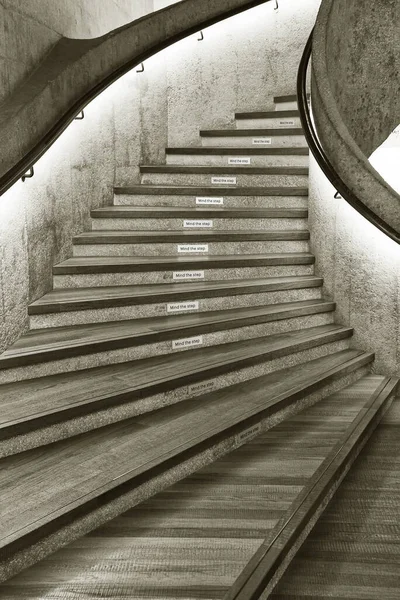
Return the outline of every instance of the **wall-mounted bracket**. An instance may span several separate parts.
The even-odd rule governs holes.
[[[279,9],[279,5],[278,0],[275,0],[275,5],[274,10],[277,11]]]
[[[82,110],[75,118],[74,120],[83,120],[85,117],[84,110]]]
[[[199,34],[198,41],[202,41],[204,40],[204,36],[203,31],[200,31]]]
[[[144,67],[144,63],[141,63],[140,68],[136,70],[137,73],[141,73],[144,72],[145,68]]]
[[[24,174],[21,178],[22,182],[25,182],[26,179],[31,178],[34,176],[34,167],[31,167],[28,172]]]
[[[335,199],[338,199],[342,198],[342,197],[339,192],[336,192],[334,196]]]

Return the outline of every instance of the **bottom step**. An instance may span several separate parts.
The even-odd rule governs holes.
[[[58,552],[0,587],[0,599],[14,600],[26,598],[38,600],[62,598],[129,598],[133,600],[166,599],[214,600],[224,598],[258,598],[267,584],[276,583],[278,573],[326,503],[387,408],[395,392],[397,381],[370,375],[296,415],[291,416],[271,430],[262,432],[248,443],[216,461]],[[292,590],[278,598],[299,598]],[[248,437],[254,437],[258,429],[254,426]]]
[[[269,429],[284,419],[359,378],[368,371],[373,355],[353,350],[346,350],[207,394],[61,442],[0,460],[0,503],[3,508],[0,526],[0,575],[3,580],[67,542],[73,540],[205,465],[232,451],[260,433]]]

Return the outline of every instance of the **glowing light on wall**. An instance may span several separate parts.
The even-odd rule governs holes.
[[[400,124],[389,136],[385,142],[372,154],[369,160],[372,165],[395,191],[400,194]]]

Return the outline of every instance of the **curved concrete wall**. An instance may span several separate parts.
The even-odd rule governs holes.
[[[400,121],[400,43],[399,39],[400,5],[399,0],[325,0],[329,13],[325,34],[327,74],[332,94],[344,123],[363,153],[368,156],[384,141]]]
[[[111,203],[113,184],[137,179],[139,163],[162,163],[165,159],[164,149],[172,140],[198,144],[198,129],[202,126],[213,126],[217,121],[225,124],[232,118],[235,110],[262,109],[270,105],[274,93],[294,92],[297,66],[303,43],[316,15],[319,0],[298,0],[296,7],[296,20],[292,18],[291,0],[281,0],[279,11],[275,12],[273,3],[254,9],[248,13],[231,18],[225,27],[218,24],[206,30],[204,42],[198,43],[196,35],[148,60],[143,73],[130,72],[114,84],[86,108],[84,120],[73,122],[50,150],[36,165],[34,178],[16,184],[0,198],[0,351],[15,340],[27,326],[27,305],[50,289],[52,265],[70,256],[73,235],[89,229],[89,209]],[[202,1],[200,8],[215,10],[215,0]],[[196,63],[201,65],[201,78],[192,78]],[[201,82],[206,85],[209,102],[205,105]],[[9,130],[12,142],[19,140],[12,126]],[[187,126],[190,136],[180,139]],[[189,5],[199,4],[198,0],[190,0]],[[187,114],[190,99],[190,120]],[[224,100],[219,107],[218,98]]]
[[[333,20],[332,0],[323,0],[316,24],[313,45],[312,74],[312,102],[313,112],[319,136],[328,156],[339,175],[347,185],[375,214],[392,227],[395,231],[400,232],[400,196],[391,188],[371,165],[367,157],[354,138],[345,120],[353,109],[350,91],[347,108],[343,115],[336,97],[335,86],[332,86],[330,72],[333,68],[338,79],[337,86],[340,85],[338,70],[341,66],[333,64],[330,57],[332,49],[328,42],[332,36],[331,29],[338,29],[343,33],[343,23]],[[374,113],[363,115],[363,130],[367,139],[370,119],[374,123]],[[357,65],[351,61],[349,68],[357,80]],[[345,98],[346,74],[343,74],[343,91],[341,99],[342,105]],[[395,127],[398,123],[398,116],[395,111],[391,116]],[[369,34],[367,30],[367,39],[364,39],[364,50],[368,52]],[[371,90],[376,85],[372,77],[370,83]],[[396,100],[390,100],[391,105],[396,106]],[[379,137],[383,135],[383,126],[379,133]],[[350,21],[345,32],[351,29]],[[348,70],[342,65],[341,72]],[[378,138],[371,134],[370,140]],[[361,119],[359,110],[357,119]]]
[[[9,96],[16,88],[37,66],[47,53],[62,36],[73,38],[82,38],[97,37],[140,17],[154,10],[154,0],[67,0],[7,0],[0,2],[0,102]]]

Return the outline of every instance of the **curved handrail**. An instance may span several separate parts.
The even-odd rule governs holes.
[[[306,88],[307,78],[307,71],[312,52],[313,34],[312,30],[303,53],[298,72],[297,85],[298,108],[299,108],[301,122],[308,145],[322,171],[342,197],[358,212],[377,228],[397,243],[400,244],[400,234],[360,200],[357,196],[346,184],[339,175],[329,159],[320,142],[313,123],[309,107]]]
[[[71,40],[65,37],[58,43],[46,58],[46,67],[35,71],[39,83],[33,82],[30,92],[33,97],[51,86],[60,75],[65,75],[63,81],[57,83],[56,89],[71,87],[71,68],[90,55],[97,52],[96,58],[101,62],[101,48],[106,46],[112,53],[114,49],[113,45],[118,36],[124,36],[125,43],[129,32],[135,37],[135,27],[144,25],[146,21],[154,21],[158,39],[144,41],[141,48],[127,60],[123,60],[100,78],[98,73],[92,76],[92,80],[84,90],[81,82],[82,92],[70,104],[51,126],[46,126],[46,131],[38,134],[35,141],[31,143],[31,147],[21,151],[21,156],[10,158],[10,166],[0,177],[0,196],[4,193],[26,173],[30,170],[39,159],[52,145],[75,118],[87,105],[113,83],[132,69],[160,51],[187,37],[196,33],[200,30],[215,24],[230,17],[270,1],[271,0],[231,0],[224,9],[210,2],[200,6],[196,14],[195,6],[188,10],[181,26],[175,22],[171,27],[163,27],[159,15],[168,11],[178,13],[180,2],[141,18],[102,37],[91,40]],[[8,124],[25,109],[29,112],[20,95],[16,102],[9,102],[10,107],[7,107],[2,119]],[[75,62],[69,62],[63,58],[68,51],[74,57]],[[56,73],[59,62],[63,68]],[[17,130],[24,130],[19,123]],[[190,0],[186,0],[187,4],[191,6]],[[23,126],[29,127],[28,121]],[[190,13],[190,19],[186,16]],[[36,87],[40,87],[39,93]]]

